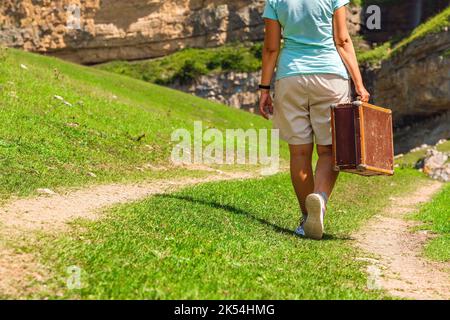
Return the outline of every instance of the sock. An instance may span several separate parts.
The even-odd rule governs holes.
[[[323,198],[325,202],[325,206],[326,205],[328,201],[328,197],[326,193],[324,192],[320,192],[317,194],[320,194]]]

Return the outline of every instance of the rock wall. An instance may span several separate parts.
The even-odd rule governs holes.
[[[228,42],[261,40],[263,36],[263,21],[261,17],[265,0],[129,0],[125,1],[111,0],[0,0],[0,44],[55,56],[78,63],[87,64],[101,63],[113,60],[136,60],[163,56],[186,47],[215,47]],[[357,33],[360,29],[360,8],[354,7],[350,10],[349,25],[352,33]],[[79,19],[77,19],[77,8],[79,8]]]
[[[394,110],[394,118],[397,126],[401,127],[430,116],[442,113],[450,109],[450,57],[448,53],[450,49],[450,32],[449,30],[439,33],[431,34],[408,45],[402,52],[383,62],[379,68],[374,72],[373,85],[373,96],[375,103],[388,106]]]
[[[0,0],[0,44],[56,56],[79,63],[88,64],[99,63],[117,59],[128,60],[144,59],[162,56],[186,47],[215,47],[231,41],[261,40],[263,36],[263,22],[261,16],[265,0],[131,0],[124,1],[113,0]],[[363,23],[367,17],[361,8],[354,6],[349,8],[349,27],[352,34],[362,33],[371,42],[383,42],[393,36],[407,32],[449,4],[449,0],[397,0],[380,4],[382,22],[380,31],[366,30]],[[77,7],[80,12],[77,20]],[[381,0],[367,1],[377,3]]]
[[[450,139],[450,34],[449,29],[439,33],[432,34],[411,43],[401,52],[393,56],[376,67],[364,67],[364,77],[375,104],[393,109],[395,136],[395,153],[402,153],[424,143],[432,145],[442,139]]]
[[[261,16],[264,0],[131,0],[124,1],[109,0],[2,0],[0,7],[0,42],[9,46],[52,55],[79,63],[90,64],[119,59],[132,60],[162,56],[186,47],[214,47],[232,41],[259,40],[264,32]],[[73,4],[79,7],[80,16],[78,29],[76,17],[76,7],[68,7]]]
[[[202,76],[197,79],[186,84],[180,84],[178,83],[171,85],[172,88],[186,92],[204,98],[225,104],[237,108],[243,109],[247,111],[253,112],[257,111],[259,95],[258,94],[258,86],[260,82],[261,72],[228,72],[226,73]]]

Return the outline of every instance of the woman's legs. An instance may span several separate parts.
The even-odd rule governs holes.
[[[332,146],[325,146],[317,145],[317,150],[319,158],[317,164],[315,178],[313,174],[312,165],[313,144],[305,144],[303,145],[290,145],[290,167],[292,183],[303,214],[307,215],[305,204],[305,200],[308,195],[314,192],[319,193],[324,192],[328,198],[331,194],[339,173],[333,170]]]
[[[333,163],[332,146],[327,146],[317,145],[317,152],[319,157],[316,168],[315,182],[314,193],[320,193],[324,192],[328,197],[330,197],[338,176],[338,172],[333,170]]]
[[[304,235],[310,238],[318,240],[322,239],[324,231],[324,218],[326,210],[326,200],[330,195],[337,179],[338,173],[333,170],[333,163],[332,150],[331,146],[326,146],[318,145],[317,150],[319,157],[316,168],[316,175],[313,183],[304,182],[300,184],[299,191],[297,193],[301,200],[303,213],[307,212],[308,214],[307,218],[299,231],[298,234]],[[309,189],[312,184],[314,193]],[[308,158],[309,164],[311,167],[311,158]]]
[[[305,200],[308,195],[314,191],[314,178],[313,174],[312,165],[313,144],[305,144],[301,145],[289,145],[290,151],[290,164],[291,178],[297,198],[299,202],[302,213],[306,215],[307,213],[305,205]]]

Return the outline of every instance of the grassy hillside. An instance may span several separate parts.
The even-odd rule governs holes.
[[[193,121],[202,120],[205,126],[222,129],[229,128],[268,128],[271,124],[259,117],[166,88],[99,70],[68,63],[56,59],[13,50],[3,50],[0,56],[0,150],[0,198],[6,198],[12,194],[27,195],[34,192],[36,188],[53,188],[128,179],[138,179],[181,174],[192,174],[185,171],[175,170],[161,172],[148,169],[152,166],[167,165],[172,147],[170,137],[173,130],[179,128],[193,129]]]

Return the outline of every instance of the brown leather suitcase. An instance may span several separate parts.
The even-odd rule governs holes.
[[[394,155],[393,138],[392,111],[388,109],[357,101],[352,103],[335,105],[332,105],[332,121],[333,153],[335,164],[335,170],[353,173],[366,176],[383,175],[394,175]]]

